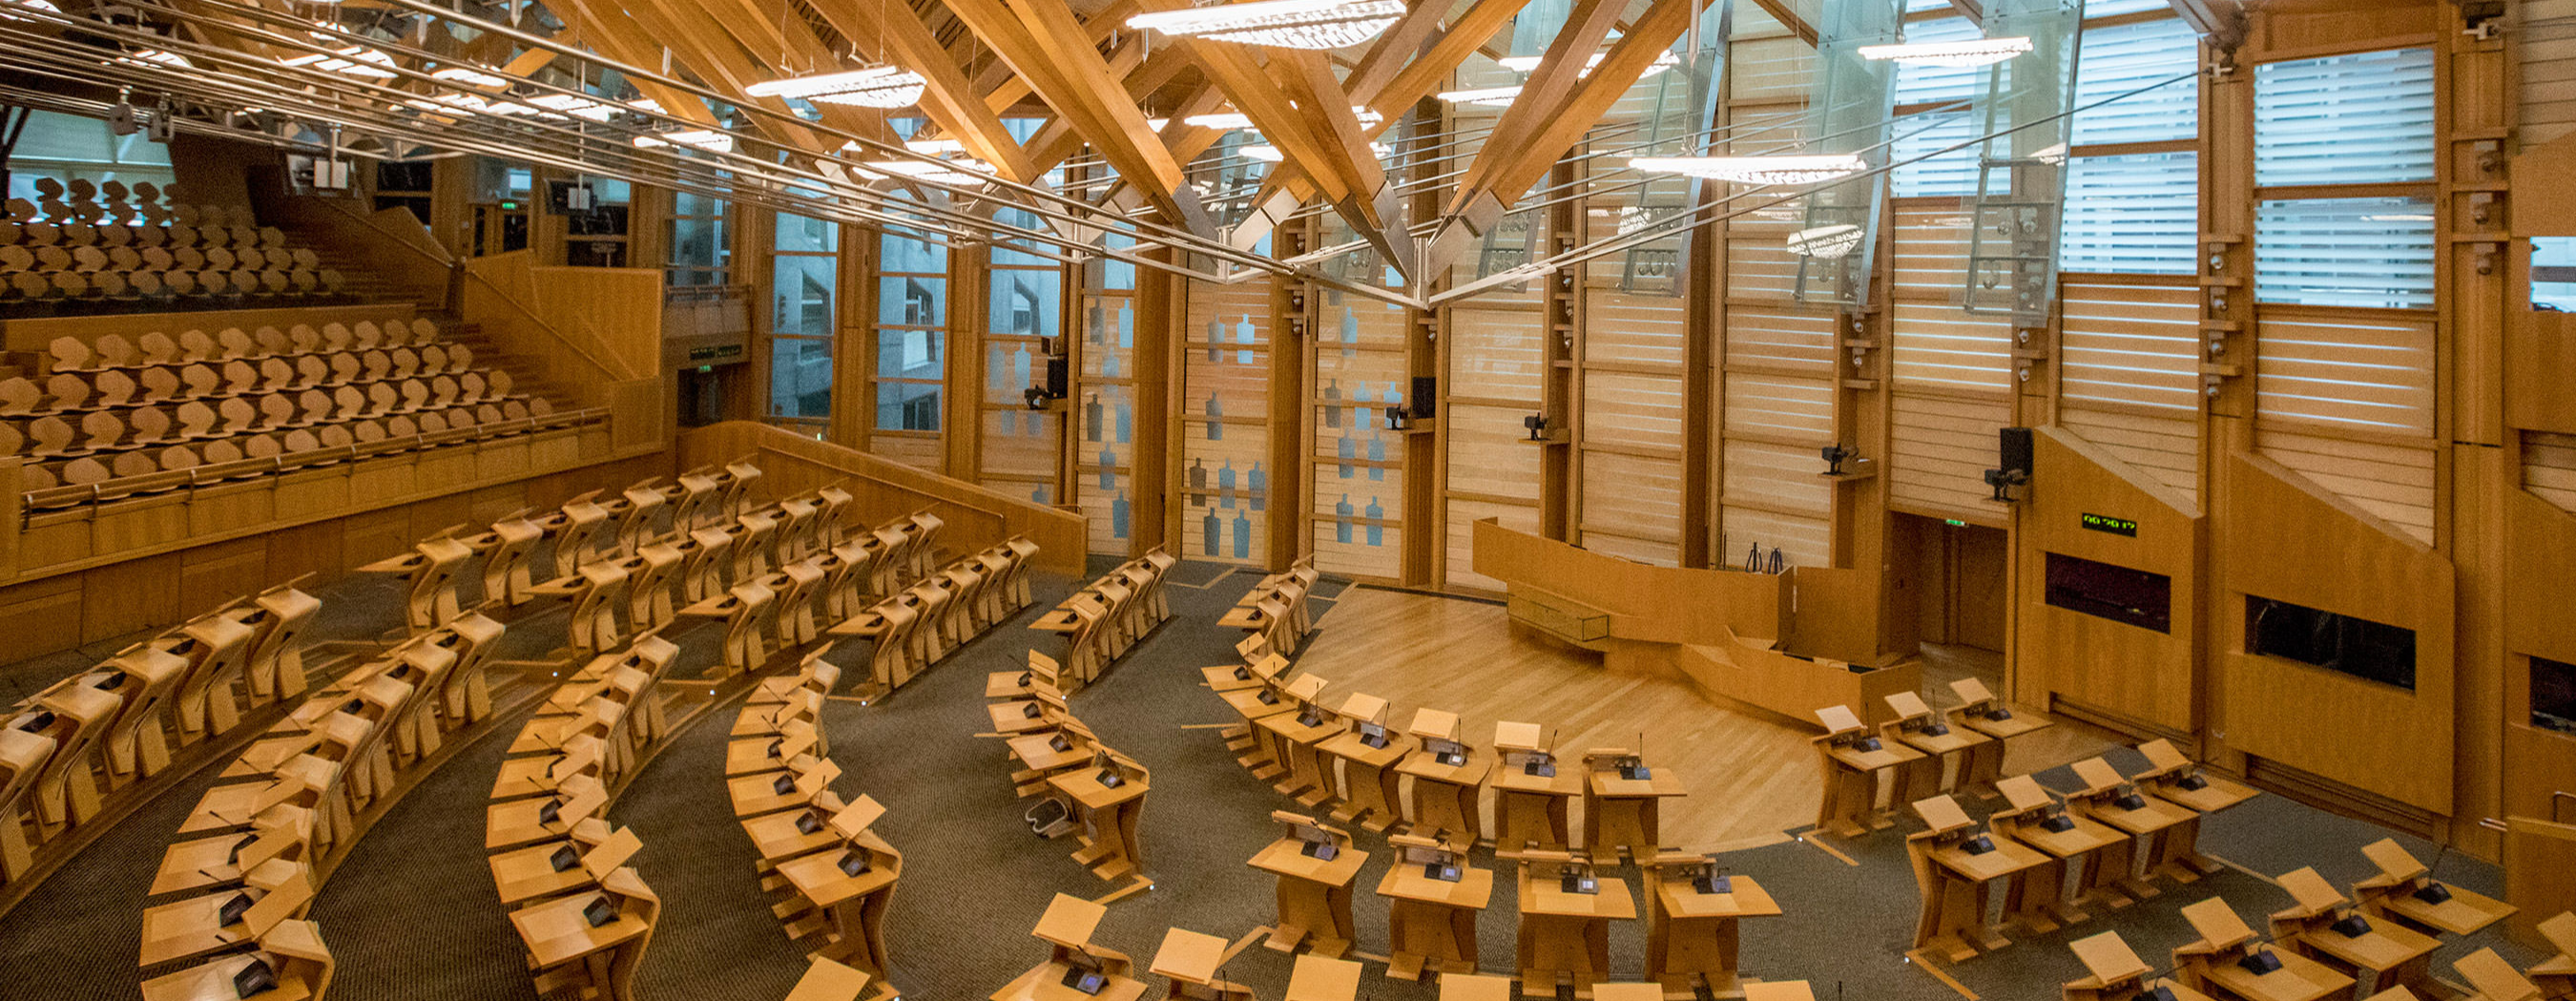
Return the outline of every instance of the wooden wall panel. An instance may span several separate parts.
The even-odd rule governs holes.
[[[1900,301],[1894,305],[1894,376],[1898,387],[2004,394],[2014,387],[2011,362],[2012,336],[2008,322],[1988,317],[1972,315],[1957,307]]]
[[[2281,310],[2268,310],[2258,329],[2257,414],[2263,420],[2279,426],[2295,425],[2380,434],[2431,436],[2434,426],[2434,330],[2430,319],[2390,318],[2384,312],[2365,315],[2281,315]]]
[[[1833,385],[1829,379],[1745,374],[1730,374],[1726,379],[1722,426],[1727,434],[1781,438],[1802,443],[1812,442],[1819,448],[1833,442]]]
[[[1491,517],[1504,527],[1524,533],[1536,533],[1539,528],[1539,515],[1535,504],[1512,504],[1452,498],[1448,502],[1446,516],[1447,577],[1450,585],[1500,592],[1505,588],[1502,581],[1476,573],[1473,569],[1473,524]]]
[[[1388,428],[1383,409],[1408,392],[1407,316],[1402,307],[1327,289],[1317,294],[1321,301],[1309,384],[1316,394],[1308,424],[1313,430],[1311,544],[1318,569],[1331,573],[1401,579],[1406,436]]]
[[[2187,420],[2197,411],[2202,393],[2198,366],[2201,349],[2196,291],[2187,287],[2067,284],[2062,289],[2059,385],[2067,404],[2092,403],[2160,410]]]
[[[1908,199],[1896,209],[1892,279],[1899,294],[1947,301],[1965,288],[1971,220],[1971,212],[1957,199]]]
[[[1983,483],[1983,472],[1998,462],[1998,430],[2010,422],[2010,402],[2000,398],[1990,401],[1961,397],[1912,394],[1899,390],[1893,397],[1892,451],[1888,470],[1891,504],[1910,510],[1988,524],[2001,524],[2006,508],[1990,500],[1992,490]]]
[[[1677,565],[1680,536],[1680,468],[1677,458],[1640,456],[1601,451],[1586,451],[1583,455],[1583,487],[1582,525],[1584,545],[1660,565]]]
[[[2526,144],[2547,143],[2576,131],[2576,0],[2525,0],[2510,7],[2517,25],[2509,29],[2520,73],[2518,137]]]
[[[1452,396],[1526,400],[1534,412],[1539,398],[1539,377],[1545,364],[1541,317],[1535,306],[1525,309],[1473,308],[1463,305],[1453,311],[1448,335],[1451,341],[1450,370],[1445,391]]]
[[[2264,457],[2302,474],[2309,482],[2399,528],[2416,541],[2429,544],[2435,539],[2435,450],[2429,441],[2420,447],[2392,442],[2373,442],[2258,428],[2255,437],[2258,450]]]
[[[1757,366],[1766,370],[1781,369],[1810,370],[1822,377],[1831,377],[1842,360],[1834,335],[1835,317],[1831,312],[1809,311],[1786,306],[1774,307],[1738,305],[1727,307],[1724,336],[1727,366]]]
[[[2188,503],[2197,504],[2199,491],[2199,439],[2197,422],[2186,417],[2156,417],[2124,410],[2093,410],[2070,405],[2059,411],[2059,426],[2109,452],[2124,463],[2144,473]]]
[[[2542,500],[2535,491],[2529,494],[2508,492],[2505,515],[2506,565],[2503,576],[2505,677],[2502,807],[2508,813],[2542,817],[2551,816],[2551,793],[2559,790],[2576,791],[2576,735],[2541,730],[2530,725],[2530,657],[2537,656],[2576,664],[2576,616],[2566,615],[2565,574],[2576,562],[2576,515]]]
[[[1622,293],[1613,286],[1588,289],[1586,303],[1585,352],[1588,361],[1667,366],[1679,366],[1683,362],[1684,301],[1681,297]]]
[[[2015,698],[2038,706],[2070,701],[2104,716],[2132,719],[2161,734],[2189,734],[2198,723],[2196,662],[2200,634],[2198,592],[2203,522],[2195,504],[2149,472],[2124,462],[2109,449],[2060,427],[2041,427],[2034,431],[2034,474],[2016,532],[2017,658]],[[2171,580],[2171,628],[2164,633],[2047,604],[2046,567],[2049,552],[2165,575]],[[2135,537],[2087,530],[2081,522],[2087,512],[2138,522]]]
[[[1251,473],[1258,464],[1266,470],[1270,449],[1267,419],[1271,339],[1271,283],[1262,280],[1230,286],[1192,280],[1186,282],[1187,307],[1184,316],[1182,419],[1177,426],[1184,439],[1183,483],[1195,482],[1201,471],[1218,500],[1205,508],[1183,510],[1185,556],[1259,565],[1267,561],[1271,506],[1266,499],[1256,512],[1249,501]],[[1094,549],[1125,552],[1125,536],[1105,545],[1113,491],[1094,491],[1096,474],[1085,473],[1086,510],[1094,510]],[[1213,553],[1204,550],[1206,519],[1215,513],[1225,547]],[[1228,497],[1220,487],[1229,470],[1236,482],[1236,493]],[[1211,328],[1226,336],[1224,348],[1207,344]],[[1209,399],[1216,399],[1220,417],[1208,420]],[[1077,448],[1099,450],[1086,440]]]
[[[2222,726],[2233,748],[2437,813],[2451,813],[2453,789],[2455,567],[2413,536],[2264,455],[2231,454],[2217,505],[2227,558],[2217,635],[2226,705]],[[2415,630],[2417,687],[2412,692],[2310,665],[2247,653],[2243,608],[2247,594],[2275,599]],[[2334,572],[2318,572],[2330,559]]]
[[[1714,556],[1721,565],[1741,569],[1752,548],[1759,546],[1766,559],[1772,549],[1779,548],[1787,565],[1805,567],[1830,567],[1832,526],[1825,516],[1802,516],[1743,506],[1722,507],[1719,527],[1720,537]]]
[[[1761,299],[1787,303],[1794,294],[1798,259],[1787,251],[1784,239],[1799,227],[1794,222],[1769,220],[1747,215],[1727,223],[1726,266],[1728,297],[1735,300]]]

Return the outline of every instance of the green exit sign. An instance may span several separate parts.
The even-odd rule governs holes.
[[[1954,519],[1943,519],[1946,525],[1954,527],[1965,527],[1969,524],[1962,520]]]
[[[2084,512],[2081,516],[2081,525],[2086,529],[2128,537],[2135,537],[2138,533],[2138,523],[2133,520]]]

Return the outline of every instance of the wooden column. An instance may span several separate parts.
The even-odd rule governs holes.
[[[876,385],[873,377],[877,355],[878,265],[882,233],[873,227],[844,226],[839,267],[841,333],[834,341],[834,374],[829,437],[836,444],[867,451],[874,424]],[[752,376],[761,399],[759,413],[767,413],[768,372],[767,319],[757,319],[753,350]],[[750,277],[757,310],[770,310],[769,271],[753,276],[741,275],[746,256],[738,251],[733,258],[736,277]],[[763,213],[736,209],[732,213],[736,221]],[[766,270],[767,254],[763,251],[761,263]],[[765,245],[737,244],[741,247]]]
[[[1442,311],[1409,308],[1404,312],[1407,338],[1407,371],[1410,379],[1430,378],[1438,388],[1427,401],[1408,384],[1405,398],[1415,406],[1434,402],[1435,417],[1426,430],[1403,435],[1406,491],[1399,508],[1404,540],[1400,577],[1407,587],[1429,588],[1438,585],[1447,536],[1440,499],[1446,483],[1442,427],[1446,406],[1436,405],[1446,396]],[[1426,98],[1415,105],[1416,144],[1427,147],[1441,142],[1446,133],[1445,103]],[[1408,204],[1409,219],[1420,220],[1437,216],[1440,194],[1430,182],[1432,164],[1417,163],[1411,180],[1418,185]],[[1426,296],[1449,285],[1446,270],[1438,276],[1417,275],[1415,293]]]
[[[1541,411],[1550,422],[1550,441],[1532,446],[1540,451],[1540,535],[1550,539],[1579,542],[1575,504],[1574,446],[1580,422],[1580,382],[1576,372],[1582,322],[1581,265],[1549,271],[1542,297],[1545,325],[1544,357],[1547,365],[1541,383]],[[1566,199],[1546,209],[1545,239],[1538,254],[1551,258],[1571,251],[1580,243],[1582,219],[1577,199]],[[1549,172],[1549,186],[1562,191],[1576,181],[1574,166],[1561,159]]]
[[[970,482],[980,481],[980,451],[985,378],[984,336],[990,323],[991,244],[980,243],[952,248],[949,254],[949,287],[947,325],[947,362],[944,367],[942,400],[943,468],[949,476]]]
[[[1179,395],[1173,391],[1178,372],[1176,356],[1184,320],[1183,282],[1160,268],[1138,267],[1137,272],[1135,344],[1131,355],[1134,420],[1131,466],[1130,555],[1139,555],[1174,538],[1174,500],[1182,485],[1172,474],[1177,465]],[[1159,260],[1170,260],[1173,250],[1158,247],[1147,252]]]
[[[2230,289],[2210,282],[2253,273],[2255,211],[2253,176],[2253,69],[2236,65],[2232,54],[2203,45],[2203,65],[2216,65],[2204,79],[2201,93],[2200,198],[2201,238],[2197,269],[2201,277],[2203,408],[2201,499],[2204,509],[2216,514],[2226,491],[2227,455],[2252,449],[2256,358],[2255,315],[2251,282]],[[2198,676],[2195,722],[2203,740],[2201,759],[2242,774],[2246,759],[2227,745],[2223,672],[2212,668],[2232,650],[2241,648],[2244,611],[2226,592],[2228,550],[2216,544],[2210,546],[2199,595],[2208,627],[2193,667]],[[2207,530],[2215,540],[2220,526],[2214,516]],[[2224,262],[2214,271],[2212,257]]]
[[[1711,566],[1712,523],[1719,480],[1714,440],[1718,432],[1715,371],[1723,332],[1723,224],[1711,222],[1719,213],[1712,200],[1723,196],[1726,186],[1706,181],[1694,183],[1698,224],[1689,232],[1685,254],[1685,307],[1682,382],[1683,397],[1679,565],[1687,568]]]
[[[1276,276],[1271,279],[1271,307],[1267,446],[1271,493],[1268,504],[1267,567],[1273,571],[1284,569],[1311,548],[1313,533],[1309,518],[1314,506],[1308,481],[1313,449],[1309,441],[1314,407],[1310,405],[1308,379],[1316,298],[1310,282]],[[1313,246],[1318,223],[1310,219],[1279,227],[1272,235],[1273,255],[1283,259],[1303,254]]]

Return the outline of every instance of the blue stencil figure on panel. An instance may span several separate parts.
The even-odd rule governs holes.
[[[1368,446],[1368,458],[1373,462],[1384,462],[1386,455],[1385,441],[1383,437],[1372,437]],[[1382,482],[1386,471],[1384,466],[1373,465],[1368,468],[1368,479]]]
[[[1339,428],[1343,424],[1340,403],[1342,395],[1337,378],[1329,379],[1327,385],[1322,392],[1324,425],[1329,428]]]
[[[1384,543],[1383,535],[1384,529],[1382,523],[1384,512],[1378,498],[1374,496],[1362,514],[1371,521],[1366,528],[1366,545],[1373,547],[1381,547]]]
[[[1335,521],[1336,541],[1345,544],[1352,542],[1353,536],[1352,517],[1355,511],[1349,500],[1349,495],[1344,492],[1335,507]]]
[[[1218,479],[1220,491],[1220,506],[1231,508],[1235,506],[1235,491],[1237,483],[1237,472],[1228,458],[1218,472]]]
[[[1133,432],[1132,417],[1132,407],[1128,399],[1122,395],[1115,408],[1116,440],[1120,443],[1127,443],[1131,441]]]
[[[1234,520],[1234,557],[1241,559],[1250,557],[1252,526],[1247,516],[1239,511]]]
[[[1350,431],[1346,429],[1337,444],[1337,457],[1343,461],[1338,464],[1338,477],[1344,479],[1352,477],[1354,467],[1350,460],[1355,459],[1357,452],[1357,444]]]
[[[1247,314],[1241,317],[1235,329],[1235,342],[1239,345],[1250,345],[1254,343],[1254,328]],[[1253,353],[1247,346],[1237,351],[1237,363],[1246,366],[1253,364]]]
[[[1111,508],[1112,538],[1126,538],[1129,533],[1129,517],[1130,507],[1126,492],[1122,490],[1117,493]]]
[[[1222,363],[1221,346],[1225,339],[1225,324],[1219,319],[1211,319],[1207,325],[1206,338],[1207,345],[1206,359],[1210,364]]]
[[[987,387],[991,389],[1000,389],[1008,385],[1006,380],[1010,373],[1006,365],[1007,357],[1004,346],[997,342],[991,347],[987,375]]]
[[[1031,357],[1027,345],[1021,344],[1014,350],[1011,365],[1011,381],[1004,384],[1004,389],[1015,386],[1022,387],[1030,385]]]
[[[1212,441],[1223,440],[1222,409],[1221,402],[1217,393],[1212,391],[1204,407],[1204,413],[1208,419],[1205,423],[1205,431],[1206,439]]]
[[[1366,381],[1361,380],[1352,395],[1351,420],[1353,428],[1370,429],[1375,427],[1370,406],[1372,396]]]
[[[1203,465],[1203,460],[1194,458],[1187,475],[1188,486],[1191,493],[1191,506],[1206,506],[1206,492],[1208,485],[1208,475]]]
[[[1104,309],[1101,303],[1094,301],[1087,310],[1085,323],[1086,341],[1093,344],[1100,344],[1104,341],[1106,325]]]
[[[1102,490],[1112,489],[1115,485],[1115,477],[1116,457],[1111,449],[1103,448],[1098,455],[1098,488]]]
[[[1357,318],[1354,311],[1346,306],[1341,310],[1341,355],[1346,358],[1356,357],[1359,337]]]
[[[1084,422],[1086,439],[1091,442],[1099,442],[1103,439],[1101,430],[1103,411],[1097,393],[1087,394],[1084,409]]]
[[[1031,501],[1038,504],[1045,504],[1049,503],[1047,496],[1048,487],[1044,485],[1039,485],[1032,490]]]
[[[1134,317],[1130,304],[1122,300],[1118,306],[1118,345],[1122,348],[1132,349],[1134,345]]]
[[[1266,500],[1267,476],[1261,460],[1257,460],[1247,476],[1247,505],[1252,512],[1259,512],[1265,510]]]
[[[1202,555],[1213,557],[1221,555],[1221,523],[1215,511],[1211,508],[1203,518],[1202,531],[1203,536]]]

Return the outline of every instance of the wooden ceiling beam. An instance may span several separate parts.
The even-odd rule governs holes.
[[[1509,206],[1544,177],[1552,164],[1574,145],[1686,31],[1689,21],[1707,0],[1656,0],[1639,22],[1606,53],[1601,64],[1545,116],[1520,123],[1520,128],[1499,127],[1480,152],[1477,166],[1485,166],[1481,188]]]
[[[561,9],[575,12],[578,18],[566,26],[572,39],[623,63],[648,67],[660,65],[661,47],[649,41],[649,34],[618,5],[581,0],[567,0]],[[653,81],[638,79],[631,80],[641,94],[661,106],[665,114],[701,128],[717,128],[721,126],[701,99],[685,91]]]
[[[1586,78],[1585,67],[1625,8],[1624,0],[1575,0],[1568,17],[1542,57],[1540,65],[1526,76],[1520,93],[1506,109],[1477,157],[1463,176],[1447,212],[1454,216],[1489,186],[1484,181],[1504,158],[1524,152],[1507,148],[1506,137],[1535,135],[1549,118],[1557,116],[1584,80],[1607,76],[1597,72]],[[1658,8],[1673,0],[1655,0]]]
[[[1005,178],[1022,183],[1033,183],[1045,172],[1035,166],[995,112],[980,99],[970,81],[908,4],[897,4],[878,23],[877,35],[898,64],[925,77],[926,83],[920,107],[944,134],[957,140],[969,154],[994,165]],[[854,38],[855,23],[845,23],[840,3],[822,3],[817,8],[834,29]]]

